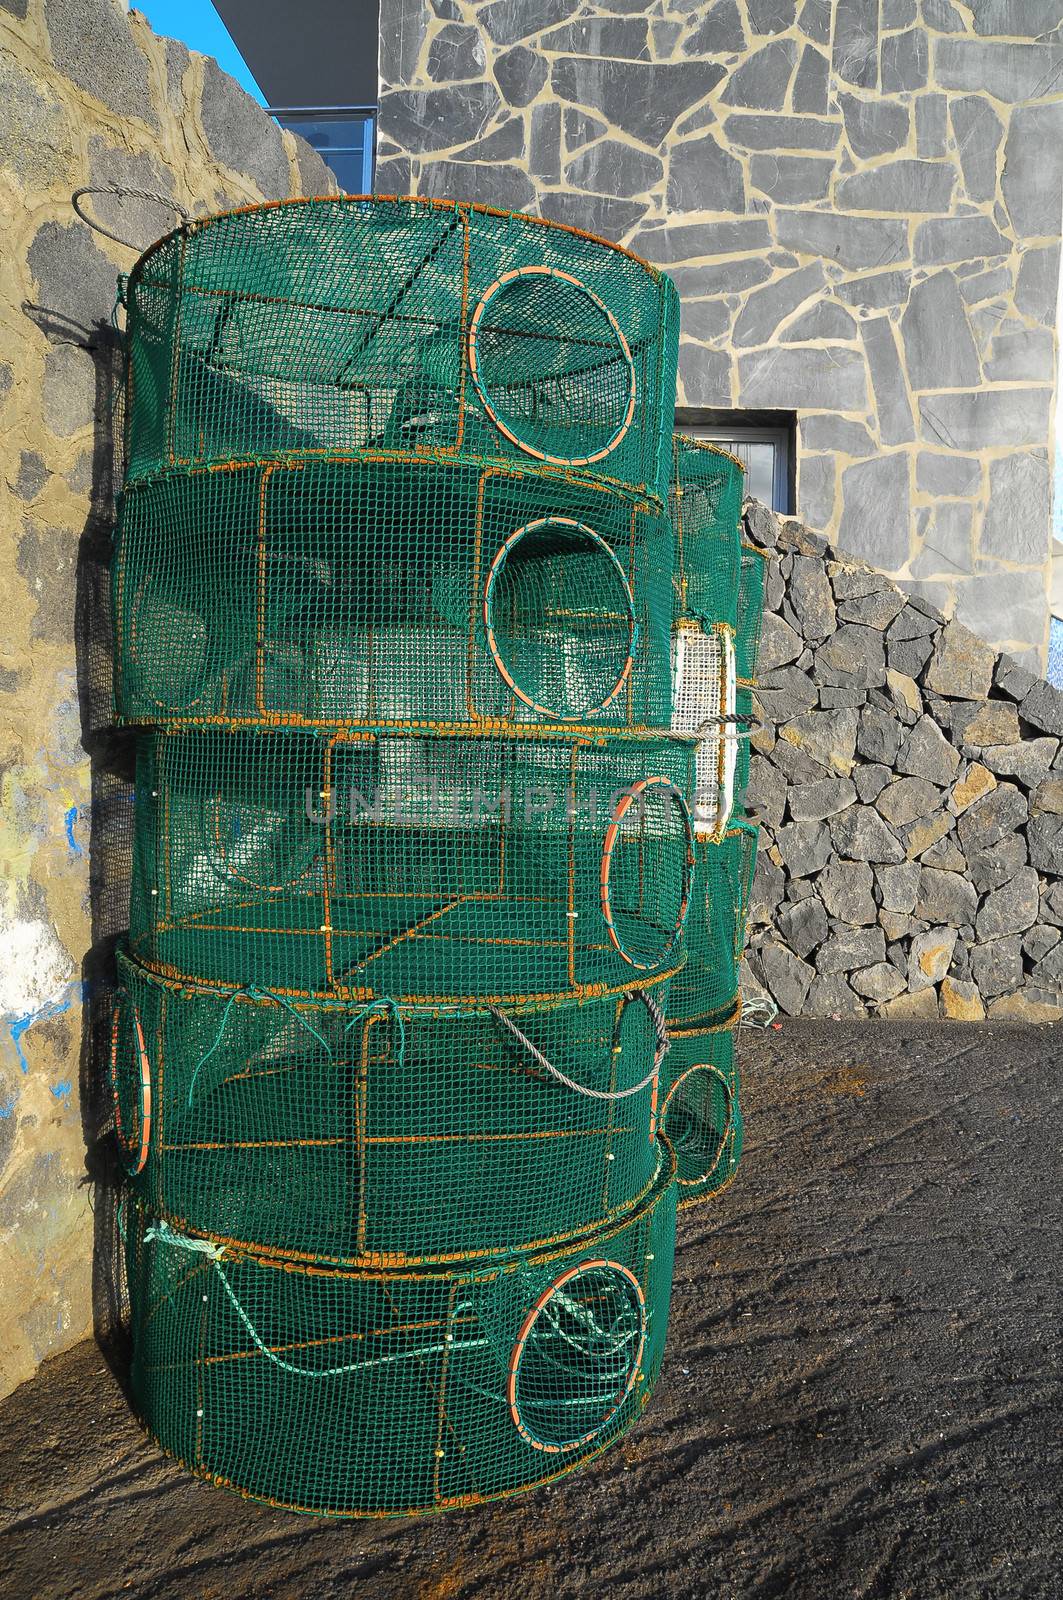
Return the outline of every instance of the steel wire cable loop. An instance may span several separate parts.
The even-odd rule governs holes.
[[[575,721],[604,712],[623,690],[632,670],[638,644],[639,630],[633,593],[628,576],[615,552],[603,537],[586,524],[564,516],[552,515],[533,520],[514,531],[504,542],[494,557],[486,580],[483,602],[483,618],[488,648],[495,666],[509,688],[522,702],[541,715],[561,721]],[[627,652],[618,677],[608,693],[597,705],[572,712],[563,712],[542,705],[523,690],[506,667],[496,639],[492,616],[492,603],[495,587],[513,548],[526,536],[540,529],[554,526],[576,530],[609,558],[622,586],[627,612]]]
[[[670,727],[645,727],[635,730],[640,738],[655,738],[668,739],[678,744],[696,745],[714,731],[720,739],[738,741],[751,738],[767,724],[751,713],[734,712],[712,715],[703,719],[693,730],[680,730]],[[609,729],[610,735],[614,735],[622,730]]]
[[[654,1026],[656,1038],[655,1071],[651,1081],[652,1086],[648,1135],[651,1145],[656,1138],[660,1121],[658,1113],[659,1081],[659,1072],[664,1059],[671,1047],[672,1040],[668,1030],[667,1021],[661,1008],[653,998],[644,990],[628,991],[627,999],[637,998],[642,1000],[650,1014]]]
[[[691,735],[698,740],[713,730],[719,730],[718,736],[724,740],[736,740],[748,739],[765,726],[762,720],[749,713],[729,712],[703,719]]]
[[[554,1454],[576,1449],[590,1441],[603,1431],[620,1410],[630,1395],[638,1378],[646,1343],[648,1319],[645,1295],[639,1280],[628,1267],[607,1258],[584,1260],[563,1272],[542,1291],[524,1318],[510,1357],[507,1380],[507,1396],[511,1418],[521,1437],[535,1448]],[[637,1332],[638,1343],[622,1388],[609,1409],[593,1428],[573,1438],[557,1442],[542,1440],[528,1427],[521,1413],[517,1390],[520,1369],[531,1333],[541,1314],[545,1314],[554,1332],[585,1357],[586,1352],[566,1334],[549,1310],[549,1303],[558,1295],[567,1311],[591,1327],[592,1335],[607,1342],[613,1336],[611,1331],[600,1328],[590,1312],[559,1292],[575,1278],[596,1270],[608,1270],[619,1276],[634,1292],[634,1304],[638,1318],[637,1327],[615,1341],[610,1356],[617,1357]],[[580,1395],[570,1403],[600,1404],[602,1396],[588,1393]]]
[[[114,1108],[116,1136],[128,1176],[136,1177],[143,1169],[148,1159],[152,1121],[151,1067],[142,1027],[135,1005],[124,988],[116,993],[112,1013],[109,1072]],[[128,1157],[133,1148],[133,1141],[127,1140],[123,1129],[117,1071],[117,1066],[121,1005],[123,1000],[128,1001],[132,1014],[140,1076],[139,1143],[135,1165],[130,1164]]]
[[[83,186],[75,190],[71,196],[71,205],[79,219],[95,231],[140,255],[144,247],[131,242],[107,228],[87,213],[80,204],[83,197],[90,195],[110,195],[116,198],[138,198],[154,202],[175,213],[181,220],[182,227],[190,221],[190,214],[187,209],[173,198],[154,191],[112,183],[113,184]]]
[[[623,959],[638,970],[647,971],[659,966],[673,950],[681,935],[690,905],[696,854],[694,828],[687,802],[668,777],[653,776],[635,781],[622,797],[614,811],[604,839],[600,867],[600,904],[610,941]],[[614,926],[610,885],[612,858],[619,834],[620,825],[632,804],[649,789],[660,786],[666,787],[679,808],[686,844],[680,902],[675,923],[663,947],[653,960],[640,960],[632,956],[624,947]]]
[[[548,1059],[505,1012],[492,1004],[485,1008],[495,1020],[500,1023],[546,1072],[567,1087],[587,1097],[604,1101],[616,1101],[636,1094],[650,1086],[658,1075],[661,1062],[670,1044],[660,1008],[649,997],[639,995],[649,1008],[657,1036],[657,1046],[651,1070],[639,1083],[621,1090],[601,1090],[579,1083],[551,1063]],[[635,998],[634,994],[628,994],[628,1000]]]
[[[558,268],[542,265],[526,265],[503,274],[488,286],[475,308],[470,321],[467,342],[469,374],[474,388],[489,418],[499,432],[519,449],[536,459],[560,466],[576,467],[589,465],[609,454],[624,438],[630,427],[635,408],[637,385],[635,367],[629,344],[616,318],[597,294],[573,275]],[[478,344],[481,320],[491,300],[509,283],[528,277],[556,278],[573,286],[593,303],[605,316],[617,341],[629,375],[627,404],[623,418],[606,444],[594,452],[582,456],[564,457],[545,452],[526,442],[500,418],[490,399],[481,374]]]
[[[658,1068],[671,1047],[671,1041],[663,1011],[656,1001],[644,990],[628,991],[626,996],[628,1000],[640,999],[649,1012],[654,1026],[657,1042],[656,1047],[655,1064]]]

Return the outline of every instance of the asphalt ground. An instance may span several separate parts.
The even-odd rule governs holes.
[[[764,1033],[743,1030],[747,1150],[737,1180],[712,1203],[683,1213],[668,1355],[661,1383],[645,1416],[621,1444],[583,1472],[521,1499],[414,1521],[325,1523],[270,1510],[198,1482],[167,1461],[137,1427],[114,1372],[91,1340],[51,1362],[0,1406],[0,1595],[36,1600],[222,1600],[502,1600],[758,1597],[1062,1600],[1063,1594],[1063,1226],[1062,1028],[789,1021]]]

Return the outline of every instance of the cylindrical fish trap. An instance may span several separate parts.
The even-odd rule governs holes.
[[[138,1206],[129,1206],[126,1224],[134,1338],[133,1393],[146,1425],[166,1451],[207,1480],[282,1507],[328,1515],[398,1515],[475,1504],[548,1482],[591,1458],[617,1439],[641,1415],[660,1370],[670,1296],[677,1188],[667,1159],[658,1185],[626,1218],[585,1238],[487,1267],[468,1264],[438,1271],[331,1271],[204,1240],[173,1229]]]
[[[734,1173],[741,1151],[742,1123],[733,1045],[741,1011],[739,974],[756,853],[756,830],[741,813],[741,798],[748,780],[750,739],[755,725],[753,698],[761,610],[764,559],[758,550],[741,542],[739,527],[744,469],[740,461],[713,445],[677,435],[674,440],[671,509],[676,536],[679,605],[673,650],[673,727],[698,737],[693,818],[696,846],[694,889],[686,929],[687,962],[674,981],[669,995],[669,1030],[672,1042],[662,1081],[662,1122],[677,1149],[679,1181],[685,1201],[715,1193]]]
[[[663,1014],[668,983],[592,1000],[508,1009],[299,1002],[256,988],[181,987],[122,958],[112,1040],[114,1091],[130,1187],[154,1215],[222,1244],[279,1251],[317,1264],[391,1266],[450,1262],[540,1248],[611,1223],[642,1200],[659,1176],[660,1149],[654,1138],[667,1038]]]
[[[678,338],[678,298],[668,278],[625,251],[536,218],[448,200],[323,198],[256,207],[192,221],[148,250],[130,275],[128,290],[130,349],[129,478],[143,479],[167,469],[323,457],[367,450],[412,451],[437,458],[558,469],[660,496],[666,492]]]
[[[123,1163],[135,1402],[159,1443],[201,1476],[278,1505],[329,1515],[395,1515],[474,1503],[542,1483],[599,1453],[642,1413],[664,1351],[677,1197],[710,1190],[738,1151],[737,1092],[723,1030],[689,1062],[681,1032],[736,986],[731,829],[744,676],[738,512],[742,486],[729,457],[671,444],[679,304],[668,279],[624,250],[536,219],[448,201],[330,198],[259,207],[190,222],[146,252],[128,280],[127,474],[113,563],[117,717],[138,731],[130,935],[121,955],[110,1049],[116,1128]],[[729,957],[709,973],[724,927]]]
[[[161,470],[125,489],[115,556],[116,698],[122,720],[227,726],[251,723],[311,728],[466,723],[477,729],[507,722],[658,728],[669,722],[673,531],[659,501],[569,474],[370,449],[344,457],[303,456]]]
[[[131,951],[155,970],[179,979],[250,983],[309,998],[516,1002],[600,993],[659,977],[678,966],[694,873],[694,839],[687,796],[693,786],[694,741],[669,736],[596,739],[377,734],[216,729],[145,733],[139,745]]]

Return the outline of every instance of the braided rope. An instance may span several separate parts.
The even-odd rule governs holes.
[[[166,1222],[161,1220],[147,1229],[143,1236],[144,1242],[156,1242],[193,1253],[201,1253],[208,1258],[233,1308],[256,1348],[275,1366],[297,1377],[324,1378],[345,1375],[370,1368],[460,1348],[481,1348],[489,1342],[485,1339],[456,1341],[448,1337],[446,1344],[437,1344],[391,1355],[361,1360],[327,1368],[312,1368],[298,1365],[282,1359],[264,1342],[232,1287],[220,1264],[226,1249],[209,1241],[193,1238],[173,1228]]]
[[[332,1060],[333,1052],[327,1041],[286,997],[254,985],[248,985],[234,991],[229,995],[214,1042],[200,1058],[193,1071],[189,1084],[187,1100],[188,1107],[192,1107],[194,1087],[201,1069],[222,1043],[232,1007],[241,996],[266,999],[280,1005],[292,1015],[298,1023],[320,1043]]]

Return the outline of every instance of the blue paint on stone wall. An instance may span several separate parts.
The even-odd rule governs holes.
[[[74,832],[75,824],[78,818],[78,806],[71,806],[65,816],[65,826],[68,845],[74,857],[80,857],[84,854],[82,848],[77,841]]]
[[[71,986],[64,998],[47,1004],[36,1011],[27,1013],[14,1019],[8,1024],[10,1033],[17,1055],[21,1071],[26,1075],[29,1071],[29,1063],[22,1046],[22,1037],[34,1023],[63,1013],[69,1010],[75,999],[83,998],[83,986],[79,983]]]

